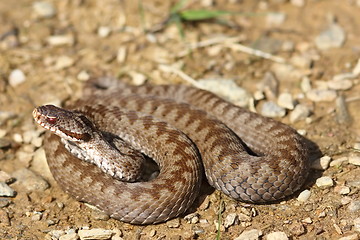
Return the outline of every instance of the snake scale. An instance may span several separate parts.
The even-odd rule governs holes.
[[[163,222],[184,213],[194,201],[199,192],[203,169],[210,185],[237,200],[254,203],[265,203],[278,200],[291,195],[301,187],[305,181],[309,170],[309,151],[304,138],[287,125],[236,106],[207,91],[188,86],[178,85],[149,85],[133,86],[108,78],[100,78],[90,82],[85,89],[83,98],[74,104],[70,111],[48,106],[37,107],[34,111],[34,117],[38,123],[52,132],[59,131],[57,135],[66,134],[72,137],[64,141],[54,134],[48,134],[45,145],[48,164],[54,177],[64,190],[78,200],[87,202],[96,206],[114,218],[134,224],[149,224]],[[120,149],[134,148],[121,155],[135,156],[138,151],[154,159],[160,168],[160,174],[154,179],[147,181],[121,181],[113,177],[117,173],[110,168],[101,170],[89,161],[80,161],[66,146],[81,152],[84,145],[73,143],[72,139],[79,139],[89,144],[94,138],[92,132],[100,130],[100,135],[113,134],[125,143],[104,145]],[[70,115],[71,119],[80,123],[64,123],[60,117]],[[75,131],[74,126],[87,129],[85,133]],[[100,155],[100,165],[109,166]],[[88,148],[90,156],[96,147]],[[125,166],[131,170],[138,167],[137,167]],[[105,170],[112,174],[103,174]],[[63,124],[60,129],[55,126]]]

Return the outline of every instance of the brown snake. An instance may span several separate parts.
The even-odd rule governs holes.
[[[129,144],[136,150],[129,150],[131,157],[138,150],[154,159],[159,164],[160,174],[155,179],[145,182],[123,182],[105,174],[95,166],[85,161],[81,161],[66,150],[64,144],[53,134],[46,139],[45,146],[49,167],[55,178],[65,191],[79,200],[94,204],[115,219],[136,224],[148,224],[162,222],[184,213],[191,205],[199,193],[203,165],[208,183],[232,198],[246,202],[263,203],[279,200],[294,193],[302,186],[306,179],[309,169],[309,152],[304,139],[293,129],[286,125],[236,106],[207,91],[187,86],[175,85],[155,85],[131,86],[104,78],[91,83],[93,87],[88,87],[83,98],[75,104],[76,115],[73,119],[79,118],[81,123],[76,123],[77,127],[89,126],[86,135],[73,130],[75,126],[58,120],[63,116],[55,110],[55,115],[46,106],[34,109],[34,116],[38,123],[55,128],[56,124],[62,124],[61,131],[72,137],[87,142],[92,141],[92,132],[98,128],[104,133],[111,133],[117,135],[126,142],[125,147]],[[74,149],[81,148],[81,144]]]

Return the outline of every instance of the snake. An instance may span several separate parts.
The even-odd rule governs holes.
[[[235,105],[208,91],[187,85],[155,85],[145,84],[137,86],[127,84],[109,77],[102,77],[88,82],[82,98],[65,108],[46,105],[35,108],[33,114],[35,121],[47,130],[44,146],[49,167],[55,179],[63,190],[79,201],[90,203],[116,219],[133,224],[154,224],[163,222],[186,213],[199,194],[202,181],[205,176],[209,184],[231,198],[239,201],[257,204],[264,204],[278,201],[292,195],[302,187],[309,173],[309,150],[304,137],[290,126]],[[153,159],[159,167],[159,175],[150,180],[141,180],[140,174],[144,156]],[[124,164],[120,163],[124,159]]]

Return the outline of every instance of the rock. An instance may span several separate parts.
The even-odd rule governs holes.
[[[306,93],[307,92],[311,90],[312,89],[311,84],[311,82],[309,78],[307,77],[303,77],[301,81],[301,86],[300,86],[302,91]]]
[[[0,196],[3,197],[14,197],[16,194],[16,192],[5,183],[4,182],[0,182]]]
[[[75,42],[75,39],[73,35],[66,34],[68,35],[57,35],[49,36],[46,40],[49,45],[54,46],[73,46]]]
[[[195,224],[199,222],[199,217],[201,216],[197,213],[193,213],[186,215],[184,218],[188,223]]]
[[[84,230],[80,230],[79,229],[78,234],[81,240],[96,240],[109,239],[112,237],[113,233],[113,231],[99,228],[93,228],[95,229]]]
[[[356,212],[360,210],[360,200],[356,200],[358,201],[353,201],[349,204],[348,209],[350,212]]]
[[[336,47],[341,47],[343,44],[345,40],[345,33],[341,26],[335,23],[332,23],[331,25],[327,27],[327,29],[318,35],[315,39],[315,43],[318,49],[324,50]]]
[[[289,93],[281,93],[278,98],[277,103],[279,106],[284,108],[287,109],[293,110],[294,108],[295,107],[293,98],[291,94]]]
[[[360,150],[360,142],[358,142],[354,144],[353,148],[356,150]]]
[[[246,230],[244,231],[236,238],[233,240],[256,240],[260,239],[260,236],[262,236],[262,231],[257,229],[252,229],[250,230]]]
[[[316,184],[319,188],[323,188],[324,189],[332,187],[334,183],[333,184],[333,180],[330,177],[326,176],[322,177],[321,177],[316,180]]]
[[[302,104],[297,104],[294,109],[290,114],[289,119],[291,123],[294,123],[299,121],[304,120],[310,115],[310,109],[306,106]]]
[[[57,70],[61,70],[69,67],[73,65],[75,61],[71,58],[67,56],[61,56],[57,58],[55,64],[54,69]]]
[[[223,97],[227,100],[239,106],[245,107],[248,106],[251,95],[244,89],[239,87],[233,80],[225,79],[202,79],[197,81],[197,87],[213,92]]]
[[[336,119],[338,123],[343,124],[350,124],[352,120],[352,119],[347,108],[347,104],[345,99],[342,95],[338,97],[337,96],[335,104],[336,106]]]
[[[53,4],[51,2],[39,1],[38,1],[33,3],[33,7],[34,11],[39,17],[44,18],[49,18],[53,17],[56,13],[56,9],[55,9]]]
[[[338,193],[342,195],[346,195],[350,193],[350,188],[346,186],[335,186],[334,188],[334,192]]]
[[[79,235],[78,237],[77,233],[68,233],[68,234],[60,236],[59,239],[60,240],[77,240],[79,239]]]
[[[82,70],[82,71],[78,73],[77,78],[79,81],[83,81],[84,82],[89,80],[90,79],[90,75],[86,70]]]
[[[227,228],[233,225],[237,222],[238,222],[238,215],[235,213],[229,213],[231,214],[227,215],[224,221],[224,227]]]
[[[348,72],[349,73],[344,73],[338,74],[334,76],[333,77],[331,81],[340,81],[340,82],[344,80],[346,80],[353,79],[357,77],[358,76],[351,72],[350,73]]]
[[[353,69],[352,73],[356,76],[359,76],[360,74],[360,57],[357,62],[357,63]]]
[[[304,69],[309,69],[313,63],[311,56],[301,55],[296,55],[292,57],[291,56],[290,62],[295,66]]]
[[[287,240],[289,239],[286,234],[287,233],[282,232],[278,231],[280,232],[273,232],[266,235],[265,238],[267,240]]]
[[[299,7],[303,7],[305,4],[305,0],[292,0],[290,1],[292,5]]]
[[[343,80],[332,80],[327,82],[329,89],[338,90],[346,90],[350,89],[353,85],[353,82],[350,80],[347,79]]]
[[[279,26],[283,24],[286,18],[286,15],[284,13],[278,12],[274,12],[272,13],[268,13],[266,19],[266,24],[269,26]]]
[[[267,99],[272,100],[276,99],[277,94],[278,96],[279,86],[279,82],[278,80],[272,72],[266,72],[260,84],[259,89],[263,92],[264,92],[267,98]]]
[[[262,106],[261,113],[263,116],[275,118],[273,117],[281,117],[285,116],[286,112],[287,111],[283,108],[279,106],[275,103],[271,101],[266,101],[268,102],[264,102],[264,103]]]
[[[350,164],[357,165],[355,166],[360,166],[360,156],[349,156],[348,160]]]
[[[297,198],[297,200],[301,202],[304,202],[308,201],[309,197],[310,199],[311,192],[309,190],[305,190],[301,192]]]
[[[319,89],[311,89],[313,90],[309,90],[306,94],[307,98],[315,102],[328,101],[326,102],[333,101],[336,99],[337,95],[335,90]]]
[[[9,82],[10,86],[15,87],[19,85],[24,82],[25,82],[26,78],[25,74],[20,69],[16,69],[12,71],[11,72],[9,76]]]
[[[40,176],[36,174],[30,170],[26,168],[22,168],[12,173],[12,176],[17,179],[16,183],[22,185],[28,191],[42,191],[46,190],[49,186],[49,184]]]
[[[311,168],[318,170],[326,170],[329,166],[331,161],[331,157],[325,155],[325,156],[322,157],[317,159],[312,163]]]
[[[353,220],[354,229],[355,231],[360,232],[360,218],[357,218]]]
[[[290,231],[292,235],[299,236],[303,235],[305,233],[305,229],[302,223],[301,223],[297,221],[296,221],[290,225],[289,228]]]
[[[345,236],[338,239],[339,240],[358,240],[359,238],[358,234],[353,234],[351,235]]]
[[[166,222],[166,225],[170,228],[178,228],[180,225],[180,219],[178,218],[174,218],[176,219],[173,219],[169,221]]]
[[[348,162],[348,157],[342,157],[331,161],[330,163],[330,167],[335,166],[341,166],[343,164]]]
[[[104,38],[109,36],[111,32],[112,31],[110,27],[104,26],[100,26],[98,29],[97,33],[99,37]]]

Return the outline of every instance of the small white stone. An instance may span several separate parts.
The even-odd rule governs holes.
[[[333,184],[333,180],[330,177],[326,176],[322,177],[321,177],[316,180],[316,185],[320,188],[328,188],[332,187],[334,183]]]
[[[235,223],[238,219],[238,215],[235,213],[229,213],[231,214],[227,215],[224,221],[224,227],[227,228],[235,224]]]
[[[291,123],[294,123],[298,121],[305,120],[310,114],[310,109],[306,106],[302,104],[297,104],[294,109],[290,114],[289,118]]]
[[[360,150],[360,142],[358,142],[354,144],[353,148],[356,150]],[[0,136],[1,138],[1,134]]]
[[[331,161],[331,157],[325,155],[325,156],[322,157],[317,159],[312,163],[311,168],[318,170],[326,170],[329,166]]]
[[[75,61],[71,58],[67,56],[60,56],[57,60],[56,58],[55,67],[54,65],[55,70],[61,70],[69,67],[73,65]]]
[[[256,229],[252,229],[250,230],[246,230],[244,231],[236,238],[233,240],[258,240],[261,235],[262,237],[262,233],[263,234],[261,230]]]
[[[300,221],[304,223],[311,224],[313,222],[311,218],[309,217],[306,218],[302,220]]]
[[[77,79],[80,81],[86,81],[90,79],[90,75],[86,70],[82,70],[77,76]]]
[[[72,35],[52,35],[54,36],[49,36],[46,40],[49,45],[54,46],[62,46],[67,45],[71,46],[74,45],[75,41],[74,36]]]
[[[266,21],[267,25],[272,26],[279,26],[283,24],[286,18],[286,15],[284,13],[278,12],[274,12],[272,13],[268,13],[266,19]]]
[[[156,234],[156,230],[152,229],[149,233],[150,238],[151,237],[154,237]]]
[[[315,40],[315,43],[318,49],[324,50],[336,47],[341,47],[343,44],[345,40],[345,33],[342,27],[336,23],[332,23],[328,28],[318,35]]]
[[[262,106],[261,110],[261,114],[264,116],[269,117],[281,117],[285,116],[286,112],[287,111],[283,108],[279,106],[274,102],[270,101],[266,101]]]
[[[23,143],[23,138],[21,134],[15,133],[13,136],[13,140],[18,143]]]
[[[303,77],[301,81],[301,88],[303,92],[307,92],[311,90],[312,89],[311,84],[311,82],[309,78],[307,77]]]
[[[360,218],[357,218],[353,220],[354,229],[355,231],[360,232]]]
[[[319,89],[311,89],[313,90],[309,90],[306,94],[307,98],[315,102],[319,102],[326,101],[326,102],[333,101],[336,99],[337,95],[335,90]]]
[[[352,72],[355,76],[356,76],[360,75],[360,58],[359,58],[356,65],[355,66]]]
[[[292,95],[289,93],[281,93],[278,98],[277,103],[279,106],[284,108],[292,110],[293,108],[294,110],[294,101]]]
[[[335,81],[337,80],[328,81],[328,85],[329,89],[338,90],[346,90],[350,89],[353,85],[352,81],[348,79],[344,79],[346,80],[341,80]]]
[[[56,10],[51,2],[39,1],[33,3],[33,8],[36,14],[40,17],[45,18],[49,18],[53,17],[56,13]]]
[[[110,27],[104,26],[100,26],[98,29],[98,35],[103,38],[108,37],[110,35],[111,31],[112,31]]]
[[[349,156],[348,160],[350,164],[357,165],[355,166],[360,166],[360,156]]]
[[[118,63],[124,63],[126,59],[127,53],[126,47],[120,47],[117,52],[116,59]]]
[[[113,234],[113,231],[99,228],[94,228],[96,229],[84,230],[79,230],[78,234],[81,240],[97,240],[106,239],[110,239]]]
[[[22,83],[26,80],[26,77],[24,73],[19,69],[16,69],[12,71],[9,76],[9,82],[10,86],[15,87]]]
[[[355,234],[350,235],[339,238],[338,240],[358,240],[359,238],[358,234],[355,233]]]
[[[79,237],[78,237],[77,233],[68,233],[68,234],[60,236],[59,239],[60,240],[78,240]]]
[[[0,196],[3,197],[14,197],[15,195],[15,191],[5,183],[4,182],[0,182]]]
[[[281,231],[277,232],[273,232],[266,235],[265,238],[267,240],[287,240],[289,239],[286,234],[285,232],[280,232]]]
[[[309,190],[305,190],[301,192],[297,198],[297,200],[301,202],[305,202],[310,198],[311,192]]]
[[[144,84],[147,79],[147,78],[144,74],[133,71],[132,71],[128,73],[131,77],[132,78],[132,82],[136,85],[139,85]]]
[[[290,1],[292,5],[299,7],[303,7],[305,4],[305,0],[292,0]]]
[[[0,129],[0,138],[2,138],[6,136],[7,132],[7,130],[5,129]]]
[[[350,188],[347,186],[336,186],[334,189],[334,191],[342,195],[346,195],[350,193]]]
[[[330,167],[335,166],[340,166],[344,163],[348,162],[348,157],[342,157],[331,161],[330,163]]]

